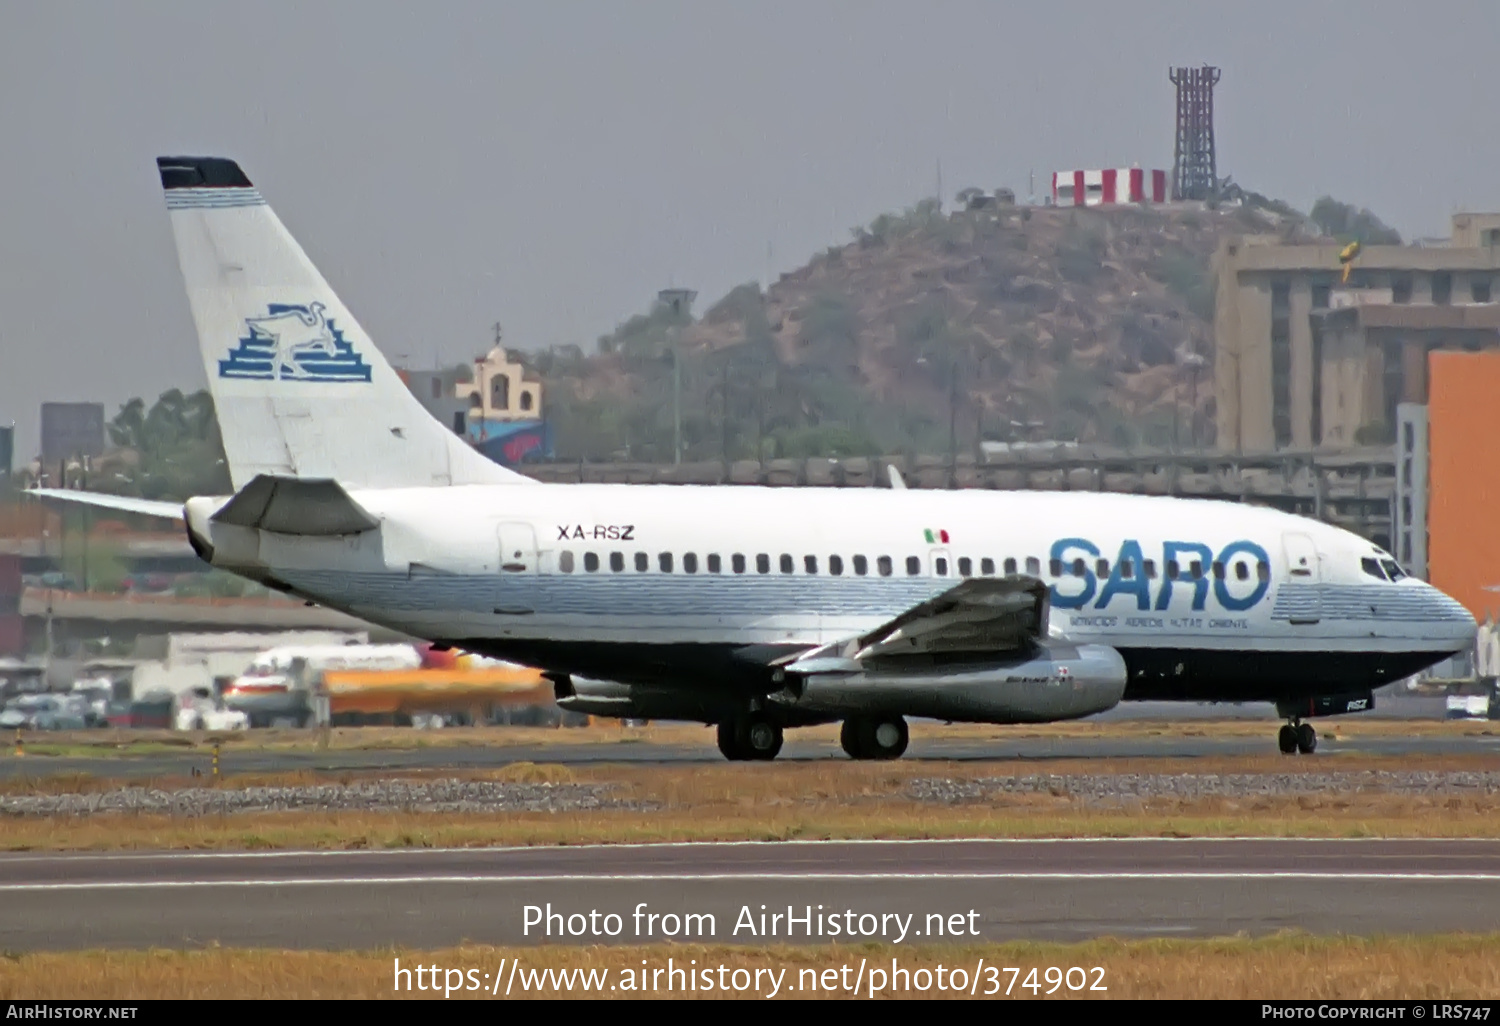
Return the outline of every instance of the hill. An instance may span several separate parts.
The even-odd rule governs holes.
[[[672,460],[672,339],[680,338],[684,459],[846,455],[948,450],[951,412],[959,449],[971,452],[979,440],[1039,437],[1125,445],[1166,445],[1175,437],[1212,444],[1212,256],[1221,239],[1233,234],[1304,230],[1302,217],[1280,205],[1249,201],[1216,209],[1195,206],[1091,208],[987,206],[944,214],[928,200],[900,214],[880,217],[845,245],[830,248],[763,291],[753,282],[730,291],[693,323],[662,306],[624,322],[588,357],[574,346],[527,357],[550,385],[548,400],[560,458]]]

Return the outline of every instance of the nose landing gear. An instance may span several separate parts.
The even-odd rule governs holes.
[[[1317,744],[1317,734],[1312,726],[1295,719],[1280,729],[1278,740],[1280,751],[1285,754],[1310,754],[1314,752]]]

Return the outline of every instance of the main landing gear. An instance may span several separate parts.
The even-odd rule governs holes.
[[[875,715],[850,717],[843,722],[840,739],[842,747],[851,758],[858,760],[889,760],[899,758],[908,746],[909,734],[907,724],[902,716]]]
[[[780,724],[762,713],[751,712],[720,722],[717,727],[718,746],[722,754],[731,761],[768,761],[775,758],[783,745],[783,730]]]
[[[1317,743],[1317,735],[1312,725],[1295,720],[1281,727],[1278,737],[1280,751],[1285,754],[1303,753],[1310,754],[1315,751]]]

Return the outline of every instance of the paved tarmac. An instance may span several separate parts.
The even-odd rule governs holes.
[[[663,744],[629,741],[480,746],[438,746],[400,751],[370,750],[224,751],[220,770],[227,775],[306,771],[326,773],[495,768],[518,762],[577,764],[614,763],[647,764],[723,763],[707,729],[702,744]],[[997,740],[915,738],[903,759],[943,761],[1032,760],[1088,760],[1108,758],[1195,758],[1275,754],[1277,723],[1269,722],[1264,737],[1194,737],[1186,724],[1178,735],[1168,723],[1160,736],[1108,738],[1024,738]],[[150,755],[98,757],[57,757],[32,755],[18,759],[0,752],[0,778],[78,773],[121,780],[191,776],[193,769],[209,773],[212,756],[201,749]],[[1320,738],[1317,753],[1358,753],[1371,755],[1456,754],[1500,755],[1500,728],[1494,735],[1371,737],[1342,740]],[[801,739],[791,730],[779,760],[847,759],[836,743]]]
[[[1500,930],[1500,840],[1110,840],[767,842],[547,848],[259,853],[34,854],[0,856],[0,949],[17,951],[117,947],[267,946],[288,948],[369,949],[393,945],[427,948],[463,943],[534,944],[632,943],[695,939],[758,944],[882,940],[897,942],[1025,938],[1071,940],[1097,936],[1206,936],[1300,928],[1316,933],[1417,933]]]

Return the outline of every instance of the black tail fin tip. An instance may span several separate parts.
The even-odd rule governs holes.
[[[163,188],[167,190],[186,188],[252,188],[252,184],[236,162],[227,158],[207,157],[158,157],[157,161]]]

